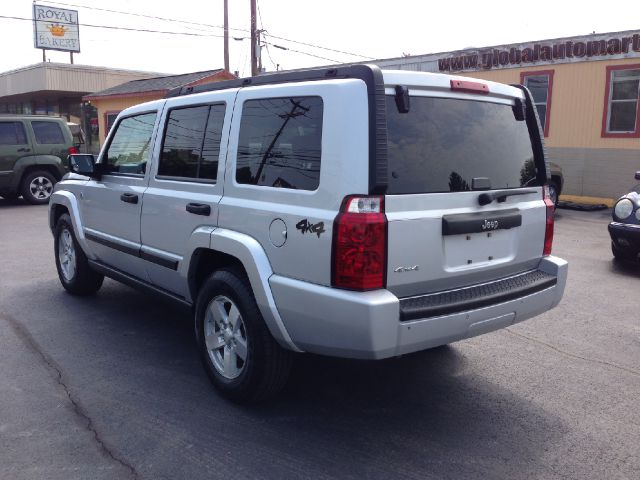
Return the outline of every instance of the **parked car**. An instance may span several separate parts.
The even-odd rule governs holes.
[[[57,185],[49,206],[49,223],[55,239],[55,258],[61,284],[73,295],[88,295],[100,289],[104,275],[154,293],[192,309],[198,347],[207,373],[220,393],[235,401],[253,401],[274,395],[286,381],[294,351],[363,359],[388,358],[442,345],[512,325],[554,308],[564,293],[568,263],[551,255],[553,232],[553,204],[548,195],[548,175],[534,105],[527,89],[455,76],[385,70],[364,65],[277,74],[179,89],[165,99],[134,106],[120,113],[97,160],[91,155],[70,155],[71,173]]]
[[[613,255],[616,259],[624,261],[630,261],[637,260],[640,253],[640,183],[630,190],[630,192],[620,197],[614,206],[612,214],[613,220],[608,227],[612,242],[611,245]],[[640,181],[640,171],[635,173],[635,179]]]
[[[30,204],[43,204],[48,202],[55,185],[67,171],[66,162],[68,154],[78,152],[73,143],[72,135],[64,118],[33,115],[0,115],[0,196],[9,199],[17,198],[20,194]]]
[[[556,208],[557,207],[560,195],[561,195],[563,188],[564,181],[562,169],[559,165],[553,162],[548,162],[550,172],[549,189],[549,195]]]

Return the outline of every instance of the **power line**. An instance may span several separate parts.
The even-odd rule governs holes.
[[[163,17],[143,14],[95,7],[91,6],[51,1],[53,4],[73,7],[119,14],[164,21],[176,23],[180,23],[199,26],[203,27],[224,29],[224,26],[214,25],[184,20],[174,19]],[[233,30],[245,32],[249,32],[249,30],[229,27],[229,30]]]
[[[181,23],[212,28],[224,29],[223,26],[209,24],[176,19],[121,11],[68,3],[52,1],[51,3],[64,6],[68,6],[87,9],[140,17],[165,21],[170,22]],[[334,52],[371,60],[376,58],[363,55],[321,46],[306,42],[299,41],[284,37],[274,35],[264,32],[265,34],[273,38],[293,43],[310,47]],[[249,32],[249,29],[229,28],[231,30]],[[264,27],[261,17],[259,6],[258,11],[260,18],[260,24]],[[297,52],[305,54],[305,52]],[[317,57],[324,59],[324,57]]]
[[[91,28],[99,28],[115,30],[119,30],[139,32],[150,33],[157,33],[175,35],[179,35],[201,37],[215,37],[222,38],[222,35],[217,35],[212,33],[208,34],[202,34],[186,32],[167,31],[147,29],[141,29],[125,27],[105,25],[99,25],[83,23],[79,23],[76,25]],[[33,22],[32,18],[9,16],[0,15],[0,18]],[[55,24],[61,24],[57,21],[39,20],[39,22]]]
[[[291,48],[278,45],[271,43],[265,41],[264,44],[267,45],[271,45],[275,48],[277,48],[283,50],[302,54],[314,57],[320,59],[325,60],[336,63],[342,63],[341,61],[309,53],[296,50]]]
[[[269,36],[276,39],[287,41],[293,43],[311,47],[330,51],[343,54],[359,57],[366,59],[371,60],[375,59],[375,57],[366,56],[326,47],[323,47],[309,43],[294,40],[270,34],[265,31],[265,35]]]

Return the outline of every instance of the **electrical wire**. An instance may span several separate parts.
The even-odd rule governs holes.
[[[146,18],[154,19],[171,22],[181,23],[212,28],[224,29],[223,26],[209,24],[169,18],[149,15],[127,12],[96,7],[52,1],[51,3],[64,6],[69,6],[79,8],[85,8],[91,10],[95,10],[126,15],[136,16]],[[372,57],[321,46],[306,42],[303,42],[280,36],[274,35],[264,32],[264,34],[276,39],[310,47],[362,58],[365,59],[372,60],[376,57]],[[251,32],[247,29],[233,28],[229,27],[229,30],[232,30],[246,32]],[[261,18],[260,10],[258,4],[258,13]],[[262,25],[262,20],[260,17],[260,22]],[[297,52],[300,53],[307,54],[304,52]],[[319,57],[325,59],[327,58]]]
[[[309,43],[294,40],[283,37],[270,34],[265,31],[265,35],[269,36],[276,39],[282,40],[293,43],[329,51],[358,57],[366,59],[371,60],[375,59],[375,57],[366,56],[326,47],[323,47]]]
[[[265,41],[264,44],[267,45],[271,45],[275,48],[277,48],[283,50],[297,53],[306,55],[320,59],[325,60],[336,63],[342,63],[341,61],[309,53],[296,50],[291,48],[278,45],[271,43]]]
[[[89,10],[93,10],[119,14],[164,21],[178,23],[193,25],[204,27],[224,29],[224,26],[214,25],[197,22],[188,21],[186,20],[172,19],[164,17],[135,13],[109,9],[84,5],[52,1],[47,3],[78,8],[84,8]],[[235,28],[229,27],[228,30],[233,30],[245,32],[250,32],[250,30],[246,29]]]
[[[203,34],[187,32],[166,31],[147,29],[141,29],[126,27],[81,23],[76,24],[80,26],[92,28],[99,28],[115,30],[119,30],[148,33],[157,33],[173,35],[179,35],[199,37],[212,37],[223,38],[223,35],[212,34]],[[0,19],[7,19],[25,21],[33,22],[32,18],[9,16],[0,15]],[[61,24],[57,21],[41,20],[38,22],[56,24]]]

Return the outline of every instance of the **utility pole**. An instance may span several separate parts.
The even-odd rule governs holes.
[[[251,10],[251,71],[251,75],[255,77],[258,73],[257,58],[257,51],[256,44],[257,40],[256,13],[256,0],[250,0]]]
[[[227,72],[230,72],[229,59],[229,40],[228,17],[228,0],[224,0],[224,67]]]

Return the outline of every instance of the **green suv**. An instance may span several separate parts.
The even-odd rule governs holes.
[[[77,153],[69,127],[64,118],[33,115],[0,115],[0,195],[6,199],[14,199],[21,195],[30,204],[47,204],[52,193],[54,185],[66,172],[66,158],[71,153]]]

